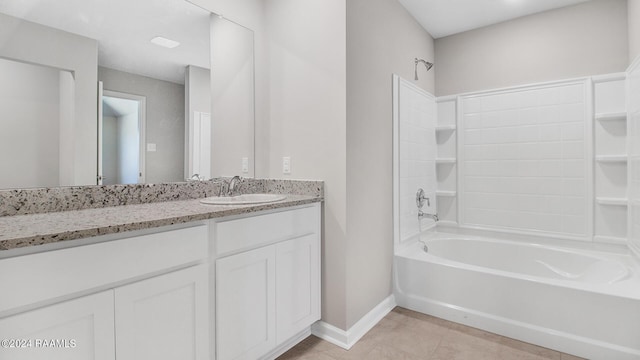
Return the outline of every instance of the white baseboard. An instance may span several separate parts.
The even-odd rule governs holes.
[[[364,316],[347,331],[340,329],[325,322],[319,321],[312,325],[311,330],[312,334],[322,339],[347,350],[348,350],[392,310],[396,305],[395,296],[391,295],[384,300]]]

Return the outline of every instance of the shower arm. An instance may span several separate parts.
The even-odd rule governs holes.
[[[419,80],[417,71],[418,65],[419,63],[423,63],[428,71],[432,68],[434,64],[423,59],[421,59],[415,58],[414,69],[415,76],[414,78],[416,81]]]

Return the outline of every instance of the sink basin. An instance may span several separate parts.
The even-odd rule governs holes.
[[[225,197],[219,197],[217,196],[205,198],[199,201],[204,204],[217,205],[233,205],[256,204],[275,202],[283,200],[286,198],[286,195],[278,194],[245,194],[241,195]]]

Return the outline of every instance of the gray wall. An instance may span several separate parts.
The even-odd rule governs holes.
[[[0,189],[59,186],[59,146],[60,142],[59,129],[59,85],[59,70],[53,68],[21,63],[0,58],[0,167]]]
[[[261,135],[271,139],[267,147],[256,146],[257,156],[267,150],[270,158],[268,176],[273,178],[320,179],[325,181],[324,223],[323,228],[322,316],[325,321],[340,328],[345,328],[348,305],[346,301],[346,275],[345,270],[347,237],[346,195],[346,0],[265,0],[265,21],[268,38],[269,117],[268,132]],[[291,175],[282,174],[282,156],[291,156]]]
[[[60,156],[72,160],[67,162],[68,166],[64,167],[65,174],[61,174],[60,178],[69,181],[61,185],[87,185],[96,184],[97,164],[97,60],[98,56],[97,41],[48,27],[0,14],[0,56],[5,58],[53,67],[58,69],[72,71],[74,75],[75,84],[73,114],[73,123],[66,127],[71,145],[62,148],[69,153],[64,153]]]
[[[405,79],[413,81],[415,57],[434,62],[434,40],[396,0],[348,0],[347,5],[347,203],[348,235],[346,255],[347,293],[347,317],[346,328],[350,327],[369,311],[392,293],[393,225],[392,202],[392,74],[397,74]],[[438,70],[437,65],[428,73],[424,67],[418,69],[420,79],[416,84],[429,92],[434,93],[434,69]]]
[[[640,56],[640,0],[628,0],[628,9],[629,51],[629,63],[633,62],[636,58]]]
[[[155,183],[184,181],[184,141],[185,127],[184,123],[185,105],[184,85],[169,82],[123,72],[111,69],[100,67],[98,76],[100,81],[103,81],[104,89],[138,95],[146,97],[146,142],[157,144],[157,152],[146,152],[146,183]]]
[[[532,15],[511,21],[438,39],[435,42],[436,59],[435,64],[436,95],[440,96],[529,83],[624,71],[628,63],[627,0],[595,0],[586,3]]]

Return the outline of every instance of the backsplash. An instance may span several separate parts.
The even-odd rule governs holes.
[[[22,215],[106,207],[183,200],[195,199],[218,195],[223,178],[206,181],[183,182],[179,183],[88,186],[4,190],[0,191],[0,216]],[[239,193],[275,193],[305,195],[310,195],[320,197],[324,197],[324,185],[322,181],[252,179],[246,178],[239,189]]]

